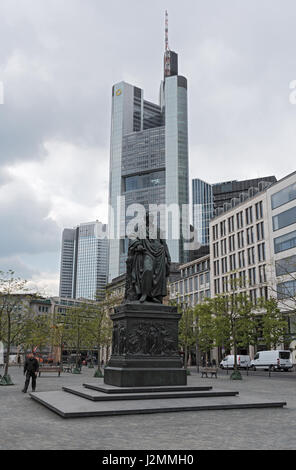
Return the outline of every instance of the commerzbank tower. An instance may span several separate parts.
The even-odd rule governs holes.
[[[123,81],[115,84],[112,88],[112,104],[109,191],[109,207],[113,207],[109,214],[109,229],[113,225],[113,233],[117,234],[124,226],[126,222],[125,214],[126,208],[132,204],[142,204],[146,208],[151,204],[164,204],[168,205],[177,204],[180,208],[189,203],[187,91],[187,78],[178,74],[178,54],[169,49],[168,38],[168,19],[166,11],[165,32],[164,75],[160,85],[159,104],[144,100],[144,90]],[[125,272],[126,268],[125,264],[128,244],[126,238],[115,236],[109,240],[109,282],[114,278]],[[167,240],[172,262],[181,263],[188,261],[182,236],[178,240],[168,236]]]

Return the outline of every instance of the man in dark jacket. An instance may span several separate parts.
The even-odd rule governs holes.
[[[24,387],[23,392],[26,393],[29,385],[30,379],[31,377],[32,381],[32,391],[34,392],[36,388],[36,379],[39,369],[39,363],[36,358],[35,358],[33,353],[30,353],[27,357],[27,358],[24,365],[24,376],[26,373],[26,379]]]

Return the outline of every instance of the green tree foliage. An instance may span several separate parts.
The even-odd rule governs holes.
[[[28,282],[20,278],[15,278],[13,270],[6,272],[0,271],[0,341],[2,341],[6,347],[6,354],[4,376],[8,376],[9,362],[9,358],[11,350],[11,346],[20,344],[24,330],[26,329],[27,321],[31,314],[29,308],[27,283]]]
[[[195,345],[196,341],[196,334],[194,322],[194,310],[185,303],[179,306],[179,311],[182,315],[179,324],[179,344],[184,352],[184,365],[187,370],[188,358],[190,349]]]
[[[259,307],[263,309],[264,313],[261,318],[262,338],[268,349],[275,349],[279,343],[284,342],[285,336],[288,331],[288,324],[281,313],[276,299],[272,298],[268,300],[262,299],[259,304]]]

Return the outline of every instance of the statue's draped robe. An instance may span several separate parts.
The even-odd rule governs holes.
[[[160,239],[148,239],[150,238],[142,239],[137,238],[130,241],[129,248],[129,253],[132,257],[133,260],[131,268],[131,277],[132,285],[137,295],[141,295],[142,291],[142,276],[145,270],[151,270],[153,274],[152,288],[150,295],[152,297],[165,297],[167,294],[167,286],[168,264],[170,262],[170,258],[167,245],[165,241]],[[138,252],[137,249],[140,245],[144,248],[144,252]]]

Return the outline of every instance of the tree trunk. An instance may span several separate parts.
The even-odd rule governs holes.
[[[8,321],[7,340],[7,352],[6,356],[5,367],[4,376],[8,375],[9,364],[9,360],[11,347],[11,323],[10,314],[8,314]]]

